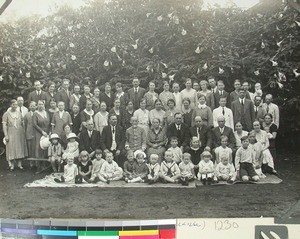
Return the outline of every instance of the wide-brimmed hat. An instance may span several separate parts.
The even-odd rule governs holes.
[[[50,140],[51,141],[53,139],[59,139],[61,138],[57,135],[59,134],[54,134],[56,133],[52,134],[51,133]]]
[[[71,133],[67,136],[67,140],[71,139],[72,138],[78,138],[75,133]]]
[[[137,150],[134,152],[134,156],[136,159],[137,154],[141,154],[139,153],[143,154],[144,158],[146,158],[146,156],[145,152],[144,152],[141,150]]]
[[[43,150],[47,149],[50,145],[51,143],[49,139],[49,137],[42,136],[40,140],[40,146],[42,150]]]

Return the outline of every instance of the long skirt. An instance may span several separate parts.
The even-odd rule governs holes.
[[[9,140],[6,144],[6,158],[7,160],[22,159],[28,156],[27,147],[24,129],[21,127],[15,128],[17,127],[9,127],[7,128]]]

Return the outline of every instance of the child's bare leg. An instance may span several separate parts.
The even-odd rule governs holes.
[[[247,182],[249,181],[249,177],[245,175],[246,176],[242,176],[242,181]]]
[[[107,183],[107,180],[105,176],[100,174],[98,174],[98,177],[100,181]]]
[[[174,183],[176,181],[170,177],[166,175],[162,175],[162,178],[166,181],[172,183]]]
[[[135,178],[134,178],[130,180],[128,180],[129,183],[140,182],[144,181],[143,180],[141,177],[137,177]]]
[[[110,178],[111,181],[114,181],[121,180],[123,177],[122,173],[121,175],[115,175]]]
[[[57,171],[55,163],[56,163],[55,160],[55,158],[54,157],[50,157],[49,159],[52,167],[53,172],[56,173]]]

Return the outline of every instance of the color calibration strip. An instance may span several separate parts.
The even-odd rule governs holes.
[[[172,239],[176,239],[176,220],[159,220],[137,221],[59,221],[50,221],[44,220],[36,221],[0,219],[1,224],[0,232],[4,234],[22,234],[31,235],[31,238],[41,238],[38,236],[43,236],[43,238],[60,238],[97,239]]]

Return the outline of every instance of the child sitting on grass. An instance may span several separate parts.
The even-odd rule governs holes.
[[[148,164],[147,164],[149,172],[149,174],[147,176],[147,180],[149,184],[153,184],[157,182],[159,178],[160,166],[158,162],[159,158],[160,157],[156,154],[152,154],[151,156],[150,154],[150,160],[149,158],[150,163]]]
[[[133,170],[132,179],[125,180],[125,182],[130,183],[140,182],[144,182],[144,179],[147,177],[148,173],[148,168],[145,162],[145,159],[146,155],[143,151],[139,150],[138,150],[134,153],[137,162],[133,165]]]
[[[82,151],[80,154],[80,159],[78,165],[78,174],[75,179],[75,183],[78,184],[80,184],[84,181],[89,182],[90,180],[92,169],[93,165],[90,159],[89,153],[86,151]]]
[[[211,159],[212,159],[212,156],[210,152],[206,151],[204,151],[201,155],[201,160],[199,163],[199,170],[198,175],[197,175],[199,180],[202,181],[203,185],[207,185],[206,184],[210,185],[214,176],[214,165]]]
[[[95,152],[95,158],[92,162],[93,164],[92,172],[91,173],[91,177],[89,181],[91,183],[97,183],[99,181],[99,177],[98,176],[100,173],[101,168],[103,164],[105,161],[102,157],[103,154],[101,149],[96,149]]]
[[[252,179],[254,181],[259,181],[259,177],[255,171],[253,164],[255,161],[255,151],[250,147],[249,146],[249,141],[248,136],[245,136],[241,138],[242,147],[239,148],[236,153],[235,163],[235,167],[237,171],[237,175],[241,178],[241,180],[246,182]]]
[[[53,180],[57,183],[64,183],[62,182],[70,183],[74,183],[75,181],[75,179],[78,174],[78,168],[76,164],[74,164],[74,160],[73,158],[69,158],[67,159],[67,163],[64,167],[64,172],[60,179],[56,178]]]
[[[128,150],[130,151],[127,151],[127,159],[124,164],[124,171],[123,175],[126,182],[127,179],[127,181],[133,179],[133,170],[134,166],[136,163],[136,161],[134,157],[134,152],[132,150]]]
[[[61,171],[61,167],[60,166],[61,162],[62,148],[61,144],[59,142],[60,137],[56,134],[51,134],[50,139],[49,139],[51,143],[49,147],[48,148],[48,157],[52,167],[53,172],[56,173]],[[56,166],[57,165],[59,166]]]
[[[173,161],[173,154],[171,151],[167,150],[164,155],[164,159],[166,159],[161,163],[160,174],[160,178],[166,183],[177,183],[179,182],[179,178],[181,177],[179,168],[177,164]]]
[[[109,152],[107,153],[106,154],[106,160],[103,164],[100,171],[99,177],[100,181],[104,182],[108,184],[111,182],[109,181],[114,181],[119,180],[123,178],[123,171],[121,167],[119,167],[117,163],[113,160],[114,158],[113,153]]]
[[[189,185],[189,181],[193,180],[195,177],[194,165],[191,161],[191,155],[188,153],[184,153],[183,155],[183,159],[181,163],[180,162],[179,166],[181,177],[181,179],[182,185],[187,186]]]
[[[229,164],[229,160],[228,155],[221,155],[221,162],[217,164],[215,172],[215,181],[218,182],[219,180],[222,181],[227,181],[228,183],[232,183],[234,182],[236,178],[236,174],[234,166],[230,163]]]

